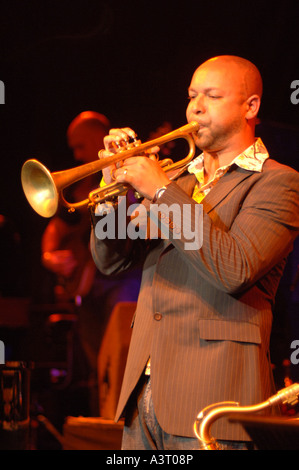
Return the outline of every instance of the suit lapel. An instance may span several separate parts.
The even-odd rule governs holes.
[[[239,167],[235,167],[233,171],[229,171],[222,177],[220,179],[203,200],[202,204],[203,204],[205,212],[208,213],[216,207],[230,192],[244,180],[253,174],[253,171],[244,170]],[[190,196],[192,196],[194,188],[196,181],[195,175],[187,173],[179,178],[176,182],[184,192]]]
[[[208,213],[212,211],[231,191],[243,181],[254,173],[254,172],[242,169],[238,167],[231,171],[227,172],[216,184],[202,201],[204,212]],[[196,182],[196,178],[194,174],[186,173],[177,180],[176,182],[181,189],[187,194],[191,197],[193,193],[194,187]],[[164,240],[164,247],[163,252],[169,249],[173,248],[172,242],[168,240]]]
[[[234,171],[229,171],[222,177],[220,179],[203,200],[202,205],[203,203],[204,211],[207,213],[211,212],[229,193],[243,181],[253,174],[254,172],[242,169],[238,167],[233,170]]]

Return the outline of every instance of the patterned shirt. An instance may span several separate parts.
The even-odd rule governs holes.
[[[270,157],[261,139],[258,137],[254,144],[253,144],[235,158],[232,162],[225,166],[218,168],[215,173],[213,179],[206,184],[204,182],[204,155],[203,153],[194,159],[188,166],[189,173],[195,174],[197,181],[192,197],[196,202],[200,203],[218,181],[234,164],[244,169],[251,171],[261,172],[265,160]]]

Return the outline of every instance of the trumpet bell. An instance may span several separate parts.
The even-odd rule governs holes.
[[[24,193],[29,203],[36,212],[43,217],[48,218],[52,217],[57,212],[59,201],[59,194],[53,177],[49,170],[37,160],[32,159],[25,162],[21,171],[21,180]]]

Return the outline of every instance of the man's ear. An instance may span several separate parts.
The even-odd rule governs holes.
[[[247,111],[245,116],[247,120],[256,118],[260,107],[261,101],[260,97],[256,94],[252,95],[246,100],[247,107]]]

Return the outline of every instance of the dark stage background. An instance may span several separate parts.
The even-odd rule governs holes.
[[[204,60],[219,54],[241,55],[253,61],[260,68],[264,81],[264,97],[260,115],[261,121],[259,132],[274,158],[298,170],[299,140],[299,106],[291,103],[291,83],[299,78],[299,46],[298,36],[299,0],[281,2],[261,1],[159,1],[43,0],[1,0],[0,5],[0,79],[5,83],[5,104],[0,105],[1,198],[0,213],[9,219],[19,236],[18,251],[14,260],[4,244],[1,245],[1,263],[11,267],[17,288],[16,295],[34,297],[39,288],[40,272],[40,243],[41,235],[48,221],[35,214],[25,199],[19,180],[22,163],[29,158],[38,158],[53,172],[74,166],[65,138],[67,126],[78,113],[85,110],[94,110],[104,114],[109,118],[113,127],[129,126],[135,129],[142,140],[147,140],[150,133],[167,120],[175,128],[185,124],[185,110],[187,103],[187,89],[194,69]],[[297,254],[291,261],[290,273],[283,285],[287,292],[294,265],[299,263]]]

